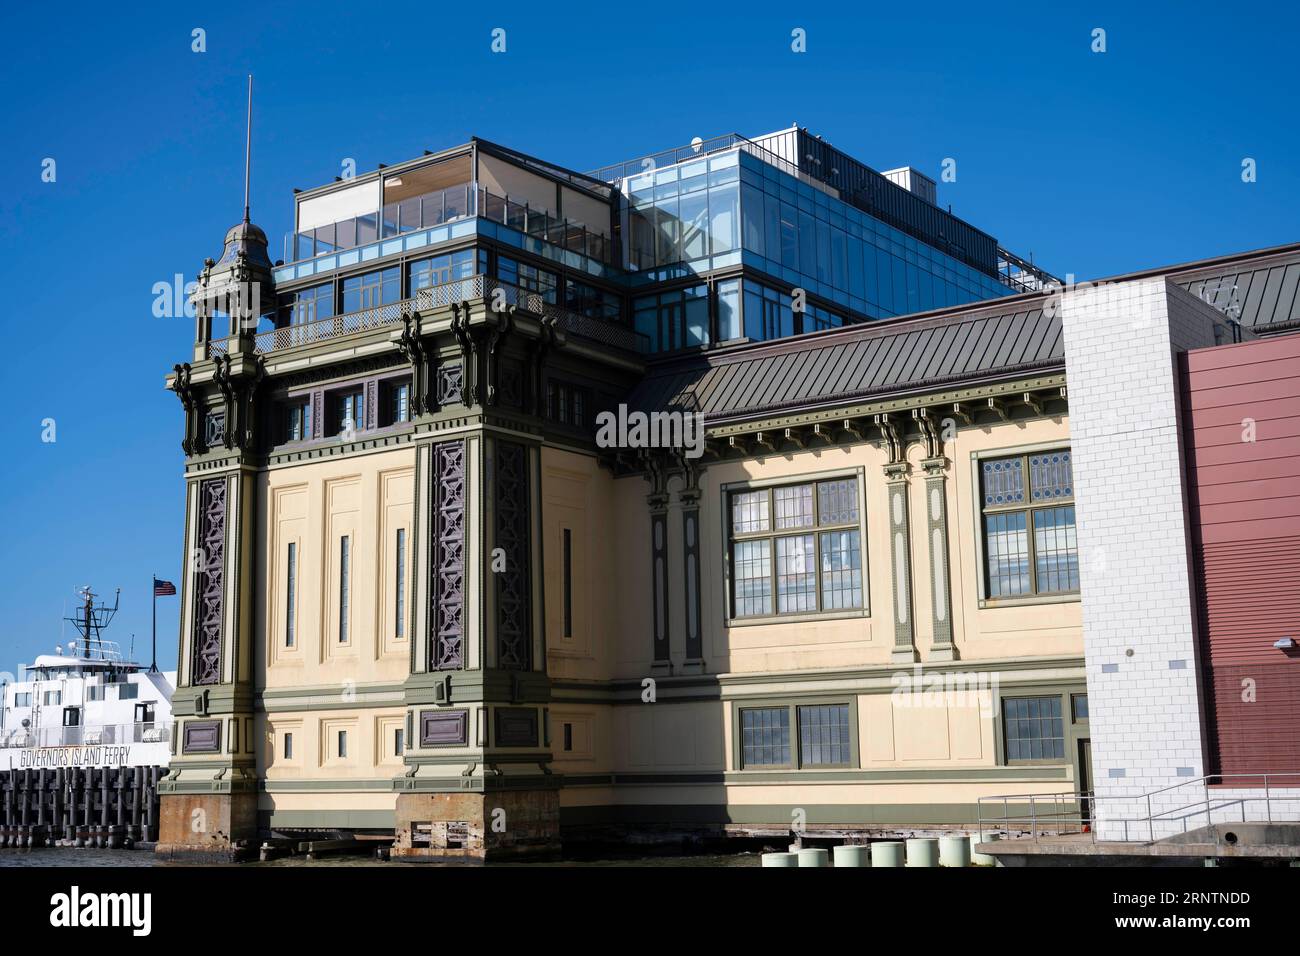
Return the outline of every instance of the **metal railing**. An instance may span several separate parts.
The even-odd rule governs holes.
[[[628,351],[643,353],[650,351],[648,337],[624,325],[583,315],[549,303],[540,295],[480,274],[417,290],[413,297],[373,308],[264,331],[252,336],[254,351],[261,354],[397,324],[406,316],[416,312],[423,313],[469,300],[500,298],[506,305],[553,320],[557,327],[568,333]],[[230,338],[209,340],[207,353],[210,358],[228,353]]]
[[[1098,827],[1104,827],[1109,834],[1122,829],[1122,837],[1107,835],[1104,839],[1119,842],[1156,842],[1158,829],[1185,833],[1197,826],[1225,822],[1226,811],[1239,808],[1241,822],[1275,822],[1274,804],[1291,803],[1297,807],[1290,820],[1300,820],[1300,773],[1280,773],[1211,774],[1138,795],[1099,795],[1094,792],[1003,795],[977,798],[977,806],[980,834],[994,831],[1023,833],[1034,839],[1089,832],[1094,842],[1098,839]],[[1176,791],[1198,786],[1202,789],[1198,798],[1157,810]],[[1248,818],[1248,805],[1262,804],[1263,818]],[[1098,813],[1098,807],[1118,807],[1121,815],[1112,816]],[[1145,808],[1146,814],[1122,815],[1125,807]],[[1279,795],[1278,788],[1290,791]],[[1214,791],[1214,787],[1234,789]]]
[[[69,746],[90,746],[135,743],[165,743],[170,741],[170,726],[161,722],[136,722],[131,723],[103,725],[61,726],[7,731],[0,735],[0,748],[39,748]]]
[[[468,218],[483,218],[604,263],[610,263],[612,247],[608,231],[589,228],[588,224],[552,215],[549,210],[541,209],[492,193],[473,181],[384,206],[382,210],[299,232],[286,232],[284,240],[284,262],[289,265],[382,241],[390,238]]]
[[[839,190],[801,170],[794,164],[738,133],[730,133],[620,163],[613,164],[589,173],[592,177],[614,184],[620,184],[625,179],[694,159],[733,149],[739,149],[821,191],[836,198],[840,196]]]

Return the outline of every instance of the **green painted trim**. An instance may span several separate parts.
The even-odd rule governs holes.
[[[659,825],[770,827],[788,831],[797,811],[802,813],[804,822],[813,826],[955,826],[974,827],[978,825],[978,808],[975,803],[893,804],[825,804],[802,803],[787,805],[677,804],[647,804],[596,806],[561,806],[560,811],[560,826],[650,824]],[[1016,811],[1028,816],[1028,808],[1011,805]]]
[[[848,784],[876,783],[887,784],[933,783],[971,783],[989,781],[1017,783],[1056,782],[1070,779],[1071,767],[1065,763],[1052,765],[1019,765],[971,768],[964,767],[924,769],[905,768],[825,770],[813,768],[798,771],[789,769],[684,773],[619,773],[563,776],[564,786],[604,786],[631,787],[677,785],[701,785]]]
[[[294,698],[305,696],[321,696],[339,693],[339,685],[335,684],[325,685],[298,686],[293,688],[265,690],[258,692],[257,697],[263,699],[271,699]],[[358,693],[403,693],[405,684],[401,683],[358,683],[353,685]]]
[[[894,689],[893,676],[899,673],[912,674],[916,664],[897,664],[891,663],[865,668],[744,674],[668,676],[656,678],[657,703],[676,703],[749,699],[753,694],[745,689],[752,685],[767,685],[757,696],[771,696],[776,692],[785,697],[806,695],[891,693]],[[999,683],[1012,687],[1028,686],[1043,681],[1060,684],[1062,677],[1036,678],[1033,672],[1048,670],[1077,671],[1079,682],[1085,680],[1085,662],[1082,656],[1062,658],[973,659],[919,663],[926,674],[975,673],[999,674]],[[552,683],[552,703],[622,706],[642,705],[640,681],[620,680],[600,682],[557,680]],[[797,690],[798,685],[832,682],[843,686]],[[702,693],[685,693],[693,689],[703,689]],[[1001,675],[1016,675],[1005,682]]]

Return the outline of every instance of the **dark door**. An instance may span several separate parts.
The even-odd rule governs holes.
[[[1081,795],[1091,794],[1092,786],[1091,746],[1089,738],[1083,738],[1078,741],[1078,775],[1079,791]],[[1081,796],[1080,805],[1082,818],[1085,823],[1089,823],[1091,819],[1091,800],[1086,796]]]

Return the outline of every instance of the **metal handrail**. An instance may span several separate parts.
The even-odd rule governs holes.
[[[480,298],[492,299],[499,293],[504,304],[552,320],[557,327],[569,333],[613,347],[643,354],[649,351],[649,337],[621,324],[589,317],[549,303],[539,294],[479,274],[417,290],[413,297],[377,307],[269,330],[255,334],[252,338],[255,353],[261,354],[397,324],[406,316]],[[209,357],[227,354],[231,338],[209,340],[207,352]]]
[[[1240,804],[1242,821],[1246,823],[1246,804],[1264,802],[1267,823],[1273,822],[1273,801],[1299,801],[1300,797],[1294,794],[1277,795],[1275,789],[1278,779],[1290,779],[1294,781],[1286,790],[1300,790],[1300,772],[1267,773],[1211,774],[1135,795],[1099,795],[1092,791],[999,795],[976,798],[980,837],[987,831],[1028,828],[1032,839],[1074,831],[1066,829],[1077,824],[1080,833],[1086,825],[1095,843],[1097,836],[1097,824],[1123,826],[1124,836],[1122,842],[1133,842],[1129,829],[1145,827],[1147,842],[1155,842],[1155,829],[1158,822],[1183,823],[1183,833],[1188,832],[1188,820],[1204,815],[1207,826],[1213,824],[1213,813]],[[1233,780],[1263,780],[1263,796],[1233,796],[1213,797],[1210,788],[1215,781],[1221,783]],[[1201,799],[1176,807],[1159,811],[1154,810],[1154,798],[1190,786],[1201,785],[1204,793]],[[1097,819],[1096,807],[1104,801],[1129,804],[1145,802],[1148,808],[1146,816]],[[1072,802],[1080,805],[1080,814],[1039,812],[1039,803],[1049,801],[1056,806]],[[1011,812],[1012,803],[1028,804],[1028,815],[1016,815]],[[985,812],[986,804],[1001,804],[1001,815]],[[1090,809],[1086,817],[1081,811],[1084,804]],[[1065,825],[1044,826],[1048,822]]]

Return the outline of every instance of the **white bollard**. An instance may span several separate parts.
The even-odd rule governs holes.
[[[829,854],[827,850],[823,848],[805,848],[797,851],[798,867],[829,867]]]
[[[972,863],[977,866],[997,866],[997,859],[993,855],[976,852],[977,844],[993,842],[1000,840],[1000,835],[995,833],[986,833],[981,837],[979,833],[970,835],[971,857]]]
[[[902,867],[904,863],[903,843],[895,841],[885,841],[872,843],[870,853],[872,867]]]
[[[835,867],[867,867],[871,865],[869,847],[864,845],[844,845],[833,847],[833,859]]]
[[[761,867],[781,867],[792,868],[799,866],[799,858],[797,854],[785,852],[772,852],[762,854],[761,863]]]
[[[943,867],[965,867],[971,864],[971,844],[969,839],[965,834],[960,835],[945,835],[939,839],[939,864]]]
[[[938,840],[934,838],[909,838],[906,842],[906,867],[932,868],[938,866]]]

